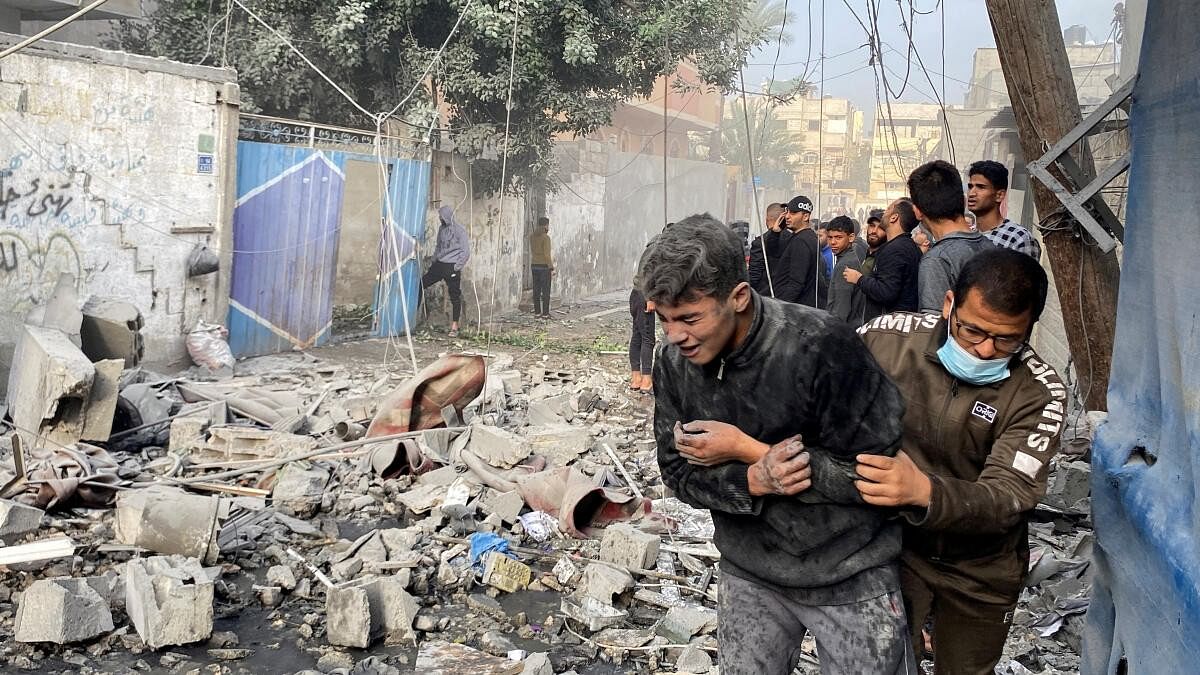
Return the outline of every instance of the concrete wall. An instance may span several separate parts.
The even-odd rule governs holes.
[[[370,161],[347,159],[345,170],[346,175],[337,256],[337,269],[333,300],[334,307],[369,304],[373,302],[374,289],[379,273],[379,252],[382,214],[380,172],[378,164]]]
[[[87,47],[43,41],[4,60],[0,74],[0,247],[0,364],[7,366],[19,327],[30,310],[43,302],[62,272],[74,275],[81,301],[93,294],[112,296],[134,303],[144,313],[147,361],[161,363],[185,360],[184,335],[200,319],[223,320],[227,306],[237,120],[238,91],[234,71],[192,66]],[[221,252],[222,271],[192,280],[186,277],[186,260],[197,243]],[[0,43],[15,43],[17,36],[0,35]]]
[[[552,284],[552,307],[572,303],[596,294],[629,288],[639,258],[648,240],[664,228],[662,157],[614,151],[609,144],[588,140],[560,142],[556,150],[561,185],[551,193],[523,198],[505,197],[502,218],[499,198],[493,196],[473,197],[472,167],[464,158],[435,152],[426,240],[421,249],[423,256],[433,255],[438,227],[437,208],[449,204],[471,233],[473,254],[463,276],[464,319],[469,325],[481,320],[485,326],[493,309],[497,315],[530,304],[528,260],[529,239],[535,219],[543,213],[551,220],[551,235],[556,271]],[[668,217],[671,221],[706,211],[721,219],[726,207],[725,167],[719,164],[672,158],[668,165]],[[428,293],[426,307],[435,326],[449,323],[449,306],[440,283]],[[422,257],[422,269],[428,268],[429,260]]]

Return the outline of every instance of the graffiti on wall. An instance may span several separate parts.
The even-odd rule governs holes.
[[[0,314],[24,314],[42,302],[51,293],[61,274],[73,274],[78,283],[84,278],[83,260],[78,242],[69,232],[55,231],[45,236],[38,236],[4,229],[0,234]]]

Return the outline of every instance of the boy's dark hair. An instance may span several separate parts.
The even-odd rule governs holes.
[[[668,305],[677,305],[682,301],[693,301],[708,295],[720,300],[726,299],[737,285],[748,279],[744,248],[736,233],[708,213],[690,216],[680,221],[651,240],[639,262],[639,277],[642,281],[641,289],[647,300]]]
[[[548,217],[544,216],[538,218],[537,223],[538,226],[548,226],[550,222]]]
[[[965,211],[965,199],[962,180],[957,169],[946,161],[937,160],[920,166],[910,174],[907,183],[908,191],[914,205],[922,211],[926,218],[937,220],[949,220],[961,217]]]
[[[852,219],[846,216],[837,216],[830,221],[827,226],[827,229],[830,233],[836,231],[854,235],[855,231],[854,223]]]
[[[977,254],[968,260],[958,276],[953,291],[958,302],[963,302],[971,289],[981,292],[984,303],[993,310],[1011,316],[1018,316],[1029,310],[1033,323],[1038,320],[1045,306],[1048,289],[1047,275],[1043,267],[1029,255],[1005,248],[993,248]]]
[[[913,203],[907,198],[898,199],[895,205],[896,212],[900,219],[901,225],[906,234],[911,233],[920,224],[913,209]]]
[[[981,160],[971,164],[967,171],[968,178],[975,175],[981,175],[989,181],[996,190],[1008,190],[1009,173],[1008,169],[1001,163],[991,160]]]

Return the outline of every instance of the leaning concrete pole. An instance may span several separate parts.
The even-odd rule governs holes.
[[[1017,124],[1022,149],[1027,161],[1034,160],[1081,122],[1081,114],[1054,0],[985,0]],[[1043,240],[1060,299],[1067,339],[1086,406],[1092,410],[1107,410],[1106,396],[1112,356],[1120,268],[1114,252],[1105,253],[1084,241],[1078,226],[1043,233]],[[1034,201],[1040,223],[1045,223],[1063,207],[1047,187],[1033,179]],[[1089,180],[1096,175],[1091,154],[1077,147],[1071,154]]]

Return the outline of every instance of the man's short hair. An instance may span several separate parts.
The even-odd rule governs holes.
[[[781,203],[771,203],[766,207],[765,216],[767,220],[777,220],[782,213],[787,209],[786,205]]]
[[[919,221],[916,216],[912,201],[906,198],[896,200],[895,207],[896,212],[900,219],[900,223],[904,232],[909,235],[919,225]]]
[[[1001,163],[991,160],[981,160],[971,164],[967,171],[968,178],[975,175],[981,175],[989,181],[996,190],[1008,190],[1009,173],[1008,169]]]
[[[697,300],[704,296],[712,296],[720,300],[726,299],[737,285],[748,279],[744,248],[736,234],[711,215],[706,213],[690,216],[678,222],[651,240],[639,263],[639,275],[642,280],[642,291],[647,300],[668,305],[677,305],[681,302]]]
[[[842,232],[848,234],[854,234],[855,230],[854,223],[852,219],[846,216],[837,216],[827,223],[827,230],[830,232]]]
[[[1038,320],[1045,306],[1048,289],[1048,279],[1044,268],[1030,256],[1010,249],[993,248],[979,253],[970,258],[961,271],[953,289],[955,298],[961,303],[972,289],[979,291],[985,304],[994,311],[1011,316],[1018,316],[1029,310],[1033,323]]]
[[[962,180],[958,171],[954,166],[943,160],[936,160],[920,166],[910,174],[907,183],[909,194],[916,207],[920,209],[927,218],[938,220],[948,220],[958,218],[965,213],[965,199]]]

